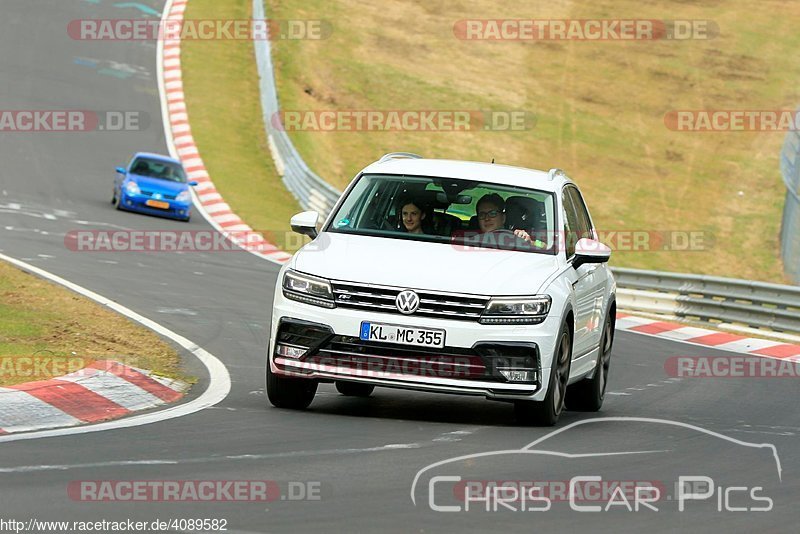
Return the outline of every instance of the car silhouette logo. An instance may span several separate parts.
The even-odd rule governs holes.
[[[161,199],[161,194],[157,193],[156,192],[153,196],[154,199]]]
[[[404,314],[411,314],[418,310],[420,302],[419,296],[413,290],[404,290],[399,293],[396,298],[395,301],[396,306],[399,311]]]

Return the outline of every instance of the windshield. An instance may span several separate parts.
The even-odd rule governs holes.
[[[454,244],[475,247],[555,254],[555,217],[553,193],[531,189],[488,183],[446,178],[367,174],[360,178],[334,216],[326,230],[332,232]]]
[[[167,180],[175,182],[186,182],[186,177],[182,167],[178,164],[161,160],[145,158],[137,158],[131,166],[130,173],[142,176]]]

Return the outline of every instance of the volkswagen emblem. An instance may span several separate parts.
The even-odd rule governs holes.
[[[418,310],[420,302],[419,296],[413,290],[404,290],[399,293],[394,301],[399,312],[403,314],[411,314]]]

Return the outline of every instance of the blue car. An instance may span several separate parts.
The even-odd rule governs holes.
[[[132,158],[127,168],[117,167],[113,190],[112,202],[117,209],[137,212],[189,221],[191,216],[192,199],[189,187],[197,185],[196,181],[187,181],[186,174],[180,162],[170,157],[148,153],[137,153]]]

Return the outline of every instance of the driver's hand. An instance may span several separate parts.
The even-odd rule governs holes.
[[[525,230],[521,229],[517,229],[515,230],[514,231],[514,235],[529,242],[531,242],[531,238],[530,236]]]

